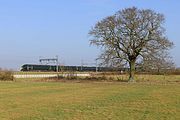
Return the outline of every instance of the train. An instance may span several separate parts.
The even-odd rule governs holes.
[[[93,72],[98,71],[102,72],[115,71],[125,71],[125,68],[120,68],[106,67],[102,67],[86,66],[58,66],[58,67],[55,65],[47,65],[31,64],[25,64],[21,66],[21,71],[32,71],[47,72],[53,72],[57,71],[58,68],[58,71],[72,71],[87,72]]]

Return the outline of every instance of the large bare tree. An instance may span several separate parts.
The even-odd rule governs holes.
[[[112,61],[115,63],[119,62],[121,65],[125,63],[129,63],[130,70],[129,75],[129,81],[134,81],[135,67],[136,62],[141,59],[142,60],[145,58],[150,57],[150,56],[154,58],[160,53],[164,53],[168,51],[173,45],[173,43],[169,41],[165,34],[165,30],[163,26],[164,21],[165,19],[163,14],[156,13],[155,11],[148,9],[138,9],[135,7],[131,7],[133,8],[128,8],[118,11],[115,15],[109,16],[99,22],[91,29],[89,33],[91,37],[90,41],[92,45],[100,46],[102,50],[102,54],[100,55],[100,59],[103,59],[105,63],[109,63],[106,61]]]

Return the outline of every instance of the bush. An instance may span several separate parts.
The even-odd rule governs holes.
[[[0,71],[0,81],[13,81],[13,73],[10,71]]]

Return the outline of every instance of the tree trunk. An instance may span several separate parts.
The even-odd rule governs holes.
[[[129,82],[135,82],[134,78],[135,72],[135,60],[131,60],[129,63],[130,68],[129,75]]]

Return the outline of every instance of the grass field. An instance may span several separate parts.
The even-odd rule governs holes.
[[[79,83],[69,82],[65,83],[61,82],[0,82],[0,119],[3,120],[134,120],[180,120],[180,83],[170,83],[164,84],[158,83],[133,83],[135,84],[116,82],[117,83],[107,82],[97,82],[89,83],[91,82]]]

